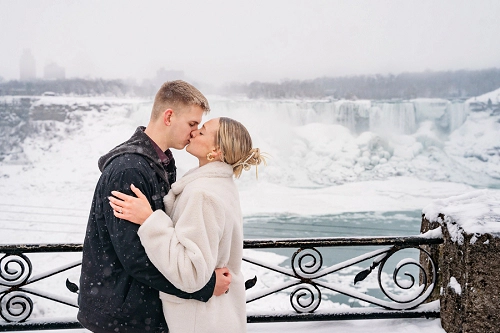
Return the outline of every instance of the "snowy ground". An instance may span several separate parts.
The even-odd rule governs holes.
[[[498,176],[498,155],[488,155],[490,162],[485,164],[480,158],[463,157],[464,144],[471,150],[471,154],[482,154],[493,146],[491,141],[498,126],[497,119],[481,114],[476,114],[449,136],[454,140],[447,140],[443,147],[430,153],[423,153],[424,146],[418,140],[418,135],[406,136],[399,143],[401,147],[392,147],[392,160],[378,167],[366,166],[365,181],[359,169],[369,154],[372,161],[374,154],[384,159],[387,150],[377,149],[378,135],[370,134],[356,138],[338,125],[303,125],[280,133],[296,133],[302,142],[297,151],[292,153],[289,160],[279,160],[288,149],[280,150],[283,137],[271,145],[266,136],[259,136],[257,141],[263,144],[275,156],[269,167],[259,168],[259,180],[255,180],[253,171],[248,173],[238,182],[244,216],[263,214],[322,215],[350,212],[376,212],[420,210],[435,200],[470,192],[478,188],[486,176]],[[98,157],[129,137],[137,125],[144,124],[144,106],[138,102],[131,106],[115,106],[103,113],[91,111],[75,111],[75,116],[81,117],[80,121],[71,123],[39,122],[39,135],[29,137],[25,140],[23,159],[0,162],[0,244],[82,242],[94,187],[99,175],[96,163]],[[297,323],[249,324],[249,332],[274,332],[278,331],[299,332],[374,332],[443,333],[439,320],[412,319],[408,320],[371,320]],[[180,174],[195,165],[195,161],[184,152],[175,152]],[[317,174],[329,178],[319,187],[317,179],[304,181],[303,166],[310,175]],[[339,153],[325,164],[324,152],[333,149]],[[432,135],[423,124],[420,130],[429,139]],[[478,134],[485,124],[492,130]],[[287,179],[301,187],[287,187]],[[313,144],[314,140],[323,140],[327,136],[328,142]],[[280,261],[272,253],[266,259]],[[369,153],[364,153],[362,147],[371,146]],[[431,169],[423,170],[425,163],[431,163]],[[358,181],[346,181],[354,174]],[[416,147],[417,150],[406,156],[409,151]],[[77,272],[72,275],[73,280],[78,278]],[[462,183],[459,177],[468,177]],[[43,317],[44,310],[36,315]],[[50,259],[56,263],[60,258]],[[480,173],[485,165],[488,169]],[[329,131],[337,134],[328,136]],[[469,140],[476,140],[474,146]],[[451,158],[456,154],[455,163]],[[264,129],[256,129],[260,134]]]

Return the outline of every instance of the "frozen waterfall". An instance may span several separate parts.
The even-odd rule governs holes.
[[[403,101],[297,100],[258,100],[211,98],[211,117],[226,116],[234,118],[245,124],[254,138],[255,145],[272,155],[268,165],[258,176],[273,182],[289,184],[293,186],[323,186],[353,181],[370,180],[404,175],[428,180],[460,182],[480,186],[498,186],[500,179],[500,154],[485,156],[485,151],[494,151],[494,141],[490,136],[497,128],[500,133],[500,124],[496,122],[498,117],[488,114],[481,121],[490,123],[491,133],[485,136],[481,145],[474,145],[472,141],[458,146],[455,134],[468,122],[474,122],[477,117],[468,117],[472,113],[467,102],[458,102],[439,99],[419,99]],[[457,136],[461,138],[472,135],[467,132]]]
[[[450,133],[464,123],[469,111],[468,104],[463,102],[454,102],[437,99],[419,99],[407,101],[369,101],[365,100],[357,101],[340,100],[336,101],[320,101],[294,100],[290,101],[274,100],[240,100],[212,99],[211,104],[215,114],[231,115],[235,118],[247,119],[251,117],[257,117],[265,120],[278,118],[282,122],[294,126],[300,126],[312,123],[333,124],[344,126],[354,134],[360,134],[366,131],[383,134],[388,132],[392,133],[410,135],[416,132],[420,123],[429,120],[435,122],[438,128],[445,133]]]

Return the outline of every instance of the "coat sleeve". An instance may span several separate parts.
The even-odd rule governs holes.
[[[176,207],[182,210],[174,227],[172,220],[166,213],[160,210],[153,213],[139,229],[139,236],[148,256],[161,273],[178,288],[190,292],[197,290],[205,285],[216,267],[217,263],[219,244],[222,234],[225,221],[225,213],[221,199],[200,190],[188,194],[183,192]]]
[[[120,262],[129,275],[141,282],[153,288],[168,294],[187,299],[196,299],[202,301],[208,301],[212,295],[215,287],[215,273],[210,271],[209,278],[196,290],[192,290],[188,293],[175,287],[151,262],[147,255],[145,250],[141,243],[137,232],[138,226],[130,222],[116,218],[110,205],[106,203],[103,207],[105,216],[107,230],[111,239],[112,244]],[[133,195],[130,189],[130,184],[133,184],[141,190],[148,198],[152,198],[155,194],[153,193],[148,181],[137,169],[128,169],[119,173],[109,182],[108,187],[105,192],[110,194],[111,190],[117,190],[130,195]],[[102,200],[108,200],[106,197]]]

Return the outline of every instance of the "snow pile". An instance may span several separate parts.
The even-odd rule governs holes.
[[[479,102],[488,103],[488,100],[490,100],[495,104],[500,104],[500,88],[498,89],[493,91],[482,95],[477,97],[474,97],[466,101],[469,103],[472,102]]]
[[[450,279],[449,286],[457,295],[461,295],[462,294],[462,290],[461,286],[458,282],[455,277],[451,277]]]
[[[500,179],[500,115],[492,116],[487,112],[477,112],[469,115],[464,124],[450,135],[449,141],[446,142],[445,152],[460,165],[464,165],[476,174],[483,174],[492,178]]]
[[[347,212],[372,212],[420,210],[435,199],[452,196],[473,190],[470,186],[464,184],[444,182],[429,182],[407,177],[392,177],[385,180],[356,182],[335,186],[316,188],[292,188],[270,183],[261,180],[255,181],[255,175],[248,174],[244,176],[250,179],[245,183],[238,182],[243,213],[245,216],[261,214],[273,215],[274,214],[303,215],[307,216],[335,214]]]
[[[480,235],[485,233],[500,236],[500,192],[487,189],[483,189],[444,199],[436,200],[424,208],[422,212],[429,221],[444,222],[438,215],[441,214],[445,215],[444,221],[446,223],[453,240],[459,243],[463,243],[463,232]]]

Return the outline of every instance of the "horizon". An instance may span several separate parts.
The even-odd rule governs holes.
[[[406,74],[410,74],[410,75],[431,73],[438,74],[464,72],[478,72],[492,70],[500,70],[500,66],[496,67],[487,67],[474,69],[462,68],[451,70],[432,70],[428,69],[420,71],[404,71],[396,73],[391,72],[387,73],[363,73],[347,75],[340,75],[336,76],[332,75],[326,75],[305,79],[291,79],[285,78],[272,81],[255,80],[250,82],[243,82],[237,81],[229,82],[225,82],[222,84],[249,84],[254,82],[280,84],[284,82],[297,81],[312,81],[320,79],[329,78],[337,79],[342,78],[373,77],[381,76],[382,77],[389,77],[393,76],[395,77]],[[125,83],[132,83],[139,85],[146,83],[154,79],[155,77],[145,78],[139,83],[137,78],[130,77],[126,78],[122,77],[111,78],[107,78],[99,76],[92,77],[88,76],[82,76],[66,77],[58,79],[38,77],[28,80],[22,80],[18,78],[11,79],[7,79],[0,74],[0,83],[17,82],[55,81],[74,80],[82,79],[81,80],[97,81],[99,80],[108,81],[121,81]],[[188,78],[183,78],[184,81],[191,82]],[[207,82],[199,82],[203,84]]]

